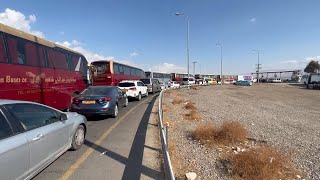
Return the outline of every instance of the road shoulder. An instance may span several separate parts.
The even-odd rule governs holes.
[[[158,122],[158,99],[160,98],[157,98],[152,109],[149,120],[147,128],[145,143],[144,147],[143,162],[143,166],[157,171],[153,171],[155,172],[162,172],[152,177],[158,177],[155,179],[165,179],[165,178],[162,166],[161,142],[160,140]],[[154,179],[149,177],[142,173],[141,178],[145,180],[149,179]]]

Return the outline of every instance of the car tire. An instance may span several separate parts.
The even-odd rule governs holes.
[[[128,101],[128,96],[127,98],[126,96],[125,103],[124,107],[127,107],[129,102]]]
[[[118,105],[116,104],[114,108],[114,110],[112,116],[114,118],[116,118],[118,116],[119,108],[118,110]]]
[[[80,149],[84,142],[85,138],[85,129],[83,125],[79,125],[76,130],[73,136],[71,147],[71,150],[76,150]]]
[[[147,90],[145,96],[146,97],[148,97],[148,93],[149,94]]]
[[[140,101],[141,99],[141,93],[140,91],[137,97],[137,100]]]

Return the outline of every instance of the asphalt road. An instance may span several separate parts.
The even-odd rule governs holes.
[[[77,151],[68,151],[60,157],[35,177],[34,180],[43,179],[121,179],[140,179],[142,174],[154,180],[161,172],[149,168],[142,165],[144,145],[145,143],[146,130],[153,105],[158,95],[156,94],[142,99],[141,101],[131,101],[128,107],[121,109],[117,118],[100,118],[96,117],[92,118],[88,118],[87,130],[87,134],[85,143],[81,149]]]

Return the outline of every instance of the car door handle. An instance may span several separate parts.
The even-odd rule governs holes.
[[[39,134],[34,138],[33,137],[32,141],[37,141],[43,138],[45,136],[41,134]]]

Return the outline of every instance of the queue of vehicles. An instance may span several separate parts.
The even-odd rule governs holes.
[[[0,142],[0,169],[1,179],[30,179],[69,149],[78,150],[84,142],[87,131],[87,121],[86,116],[95,114],[117,116],[119,109],[128,105],[128,98],[132,97],[140,100],[142,96],[148,96],[147,86],[138,80],[144,78],[144,70],[111,61],[101,61],[93,62],[89,69],[87,59],[81,54],[70,49],[7,26],[0,23]],[[135,85],[127,88],[117,87],[130,81]],[[157,87],[153,87],[153,93],[161,90],[160,84],[156,83]],[[89,80],[87,75],[88,71],[92,73]]]

